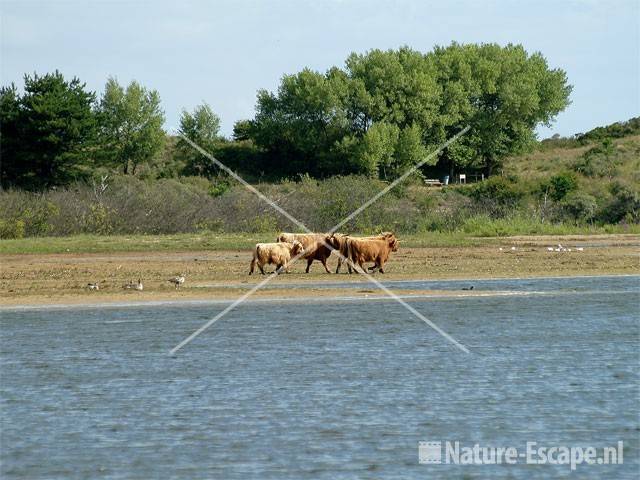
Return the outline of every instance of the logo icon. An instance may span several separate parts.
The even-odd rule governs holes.
[[[442,464],[442,457],[441,442],[439,441],[434,442],[420,441],[419,444],[419,464]]]

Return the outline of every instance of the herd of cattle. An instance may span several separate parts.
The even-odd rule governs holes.
[[[372,273],[378,270],[384,274],[384,265],[388,260],[391,252],[398,252],[399,242],[394,233],[390,232],[384,232],[378,235],[366,237],[356,237],[339,233],[327,234],[312,233],[308,234],[280,233],[277,238],[275,243],[258,243],[255,247],[250,267],[249,275],[253,274],[256,264],[261,273],[265,274],[263,267],[268,264],[276,265],[276,271],[283,271],[288,272],[288,266],[292,259],[304,258],[307,262],[306,270],[307,274],[314,260],[320,261],[324,267],[327,273],[331,273],[327,265],[327,261],[334,250],[338,257],[337,274],[343,263],[347,263],[349,273],[356,271],[356,264],[366,273],[365,263],[375,263],[367,269]]]

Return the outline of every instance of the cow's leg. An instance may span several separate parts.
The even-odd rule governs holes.
[[[321,262],[325,269],[326,273],[331,273],[329,269],[328,270],[327,262],[327,258],[323,258],[322,257]]]
[[[309,273],[311,264],[312,264],[313,260],[313,258],[308,258],[307,261],[307,266],[305,272],[305,273]]]
[[[249,276],[250,275],[252,275],[254,271],[256,262],[256,258],[255,255],[252,259],[250,266]]]
[[[264,268],[263,269],[264,265],[260,262],[258,262],[258,266],[262,275],[265,275]]]

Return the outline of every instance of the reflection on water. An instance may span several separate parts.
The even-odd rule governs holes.
[[[263,304],[250,302],[239,307],[172,358],[166,352],[221,309],[223,305],[15,311],[1,312],[1,373],[2,478],[421,478],[545,478],[570,474],[567,466],[454,466],[417,464],[419,440],[449,440],[524,448],[525,442],[603,447],[625,441],[624,465],[578,466],[578,478],[636,478],[639,466],[638,379],[639,318],[638,305],[639,277],[598,277],[594,278],[472,281],[477,290],[549,292],[539,296],[507,296],[415,300],[412,305],[473,351],[466,356],[393,301]],[[471,282],[402,282],[402,289],[459,289]]]

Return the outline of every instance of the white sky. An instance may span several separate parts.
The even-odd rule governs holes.
[[[472,42],[522,43],[529,52],[541,51],[552,66],[565,69],[574,88],[571,106],[559,116],[552,129],[538,129],[542,138],[557,133],[568,135],[635,116],[640,114],[640,0],[491,1],[319,1],[289,0],[251,1],[84,1],[80,0],[20,1],[2,0],[0,10],[1,84],[13,81],[21,87],[24,72],[46,73],[58,69],[67,77],[77,76],[100,94],[108,76],[115,76],[122,84],[134,79],[160,92],[167,119],[167,129],[177,126],[180,112],[206,100],[222,119],[223,134],[230,135],[234,121],[253,117],[257,89],[275,90],[283,73],[294,73],[306,66],[323,71],[334,65],[342,66],[348,54],[375,48],[389,49],[405,45],[427,52],[435,45],[448,45],[451,41]]]

